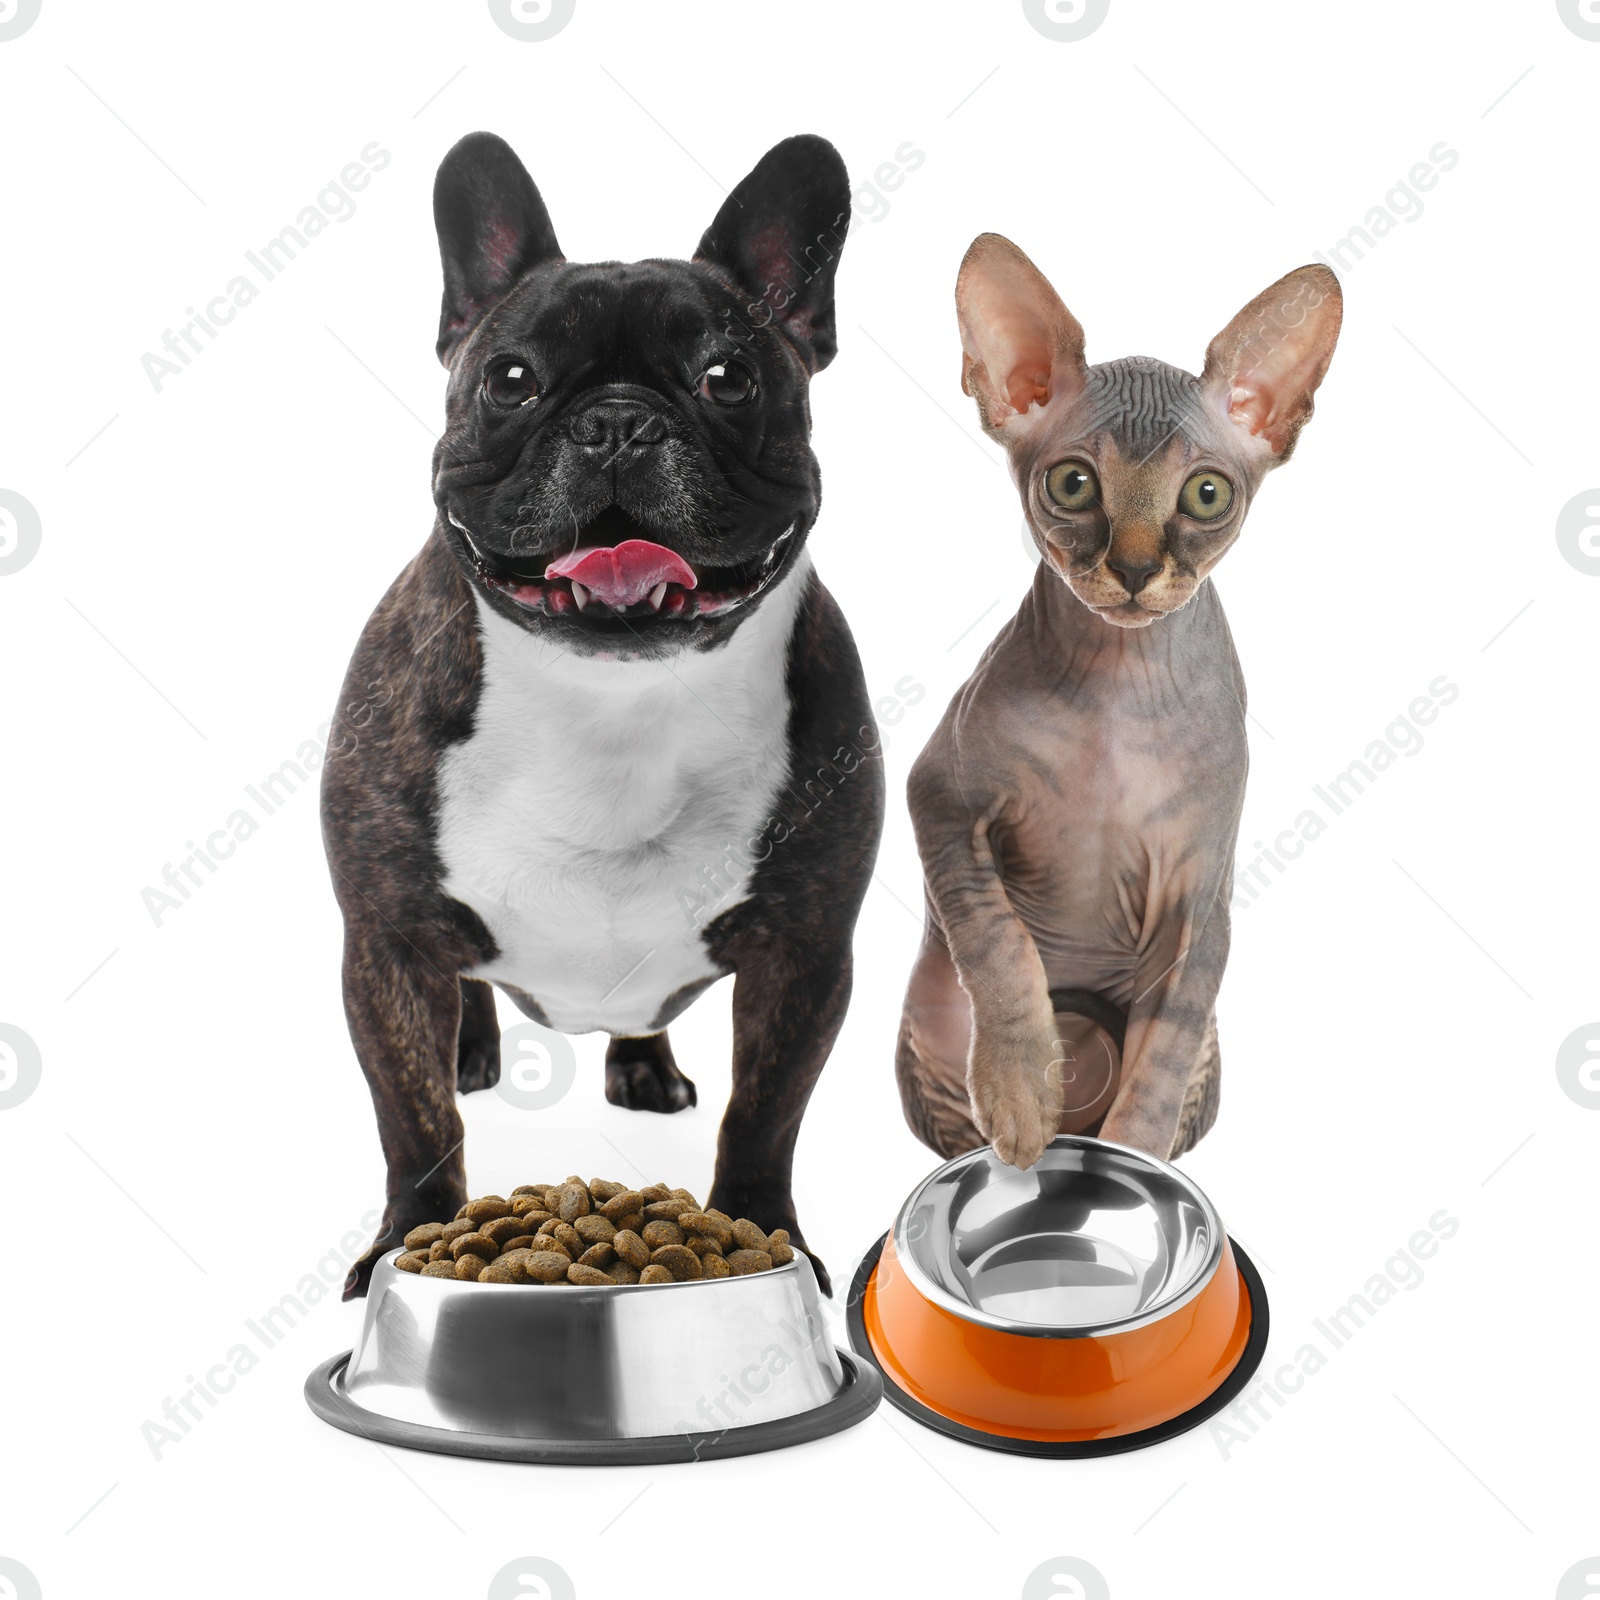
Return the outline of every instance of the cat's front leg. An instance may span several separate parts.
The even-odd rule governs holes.
[[[1202,925],[1176,918],[1172,938],[1158,941],[1147,954],[1136,977],[1127,1027],[1120,1085],[1099,1133],[1101,1138],[1137,1148],[1165,1160],[1172,1158],[1183,1127],[1185,1101],[1194,1071],[1204,1049],[1216,1047],[1212,1028],[1213,1010],[1226,963],[1230,937],[1227,908],[1219,899]]]
[[[974,1122],[1002,1161],[1023,1168],[1032,1167],[1057,1132],[1062,1108],[1062,1079],[1056,1044],[1057,1029],[1044,968],[1032,935],[1009,901],[988,834],[1005,809],[1000,798],[975,817],[959,795],[914,773],[909,798],[928,890],[960,982],[971,1004],[972,1025],[966,1080]]]

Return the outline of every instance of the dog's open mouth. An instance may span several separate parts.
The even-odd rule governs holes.
[[[525,559],[486,552],[452,512],[449,518],[473,558],[480,581],[529,611],[596,624],[719,617],[749,603],[777,576],[796,528],[792,522],[762,555],[740,565],[692,565],[678,553],[637,534],[644,532],[633,520],[613,508],[579,531],[570,550]]]

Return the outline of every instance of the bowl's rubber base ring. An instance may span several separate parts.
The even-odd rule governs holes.
[[[1028,1439],[979,1430],[947,1417],[914,1398],[882,1371],[867,1335],[862,1308],[864,1292],[881,1254],[887,1233],[866,1254],[852,1282],[847,1308],[848,1333],[854,1351],[879,1371],[889,1403],[924,1426],[967,1443],[1008,1453],[1054,1459],[1083,1459],[1127,1452],[1163,1442],[1190,1430],[1231,1404],[1249,1383],[1262,1360],[1269,1335],[1269,1313],[1266,1292],[1258,1270],[1236,1240],[1230,1240],[1235,1260],[1250,1298],[1251,1325],[1244,1351],[1226,1379],[1200,1403],[1166,1422],[1139,1431],[1087,1440],[1052,1441]]]
[[[786,1447],[829,1435],[860,1423],[878,1407],[884,1387],[876,1365],[838,1350],[845,1381],[836,1395],[823,1405],[792,1417],[713,1431],[632,1438],[584,1440],[551,1440],[458,1431],[386,1417],[358,1405],[343,1392],[343,1376],[351,1354],[350,1350],[326,1360],[309,1375],[303,1389],[308,1405],[319,1418],[335,1427],[371,1441],[439,1453],[510,1462],[570,1465],[634,1465],[717,1460]]]

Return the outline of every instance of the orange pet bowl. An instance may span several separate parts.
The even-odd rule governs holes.
[[[987,1447],[1037,1456],[1082,1457],[1130,1450],[1173,1437],[1229,1405],[1253,1375],[1266,1345],[1269,1315],[1261,1279],[1246,1254],[1227,1238],[1211,1201],[1176,1168],[1133,1149],[1084,1136],[1063,1135],[1026,1172],[1004,1165],[987,1148],[959,1157],[924,1179],[856,1275],[847,1311],[852,1346],[881,1370],[890,1403],[936,1431]]]

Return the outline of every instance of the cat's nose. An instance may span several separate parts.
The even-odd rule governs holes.
[[[1137,595],[1160,568],[1160,560],[1140,560],[1129,558],[1109,558],[1106,564],[1117,573],[1131,597]]]

